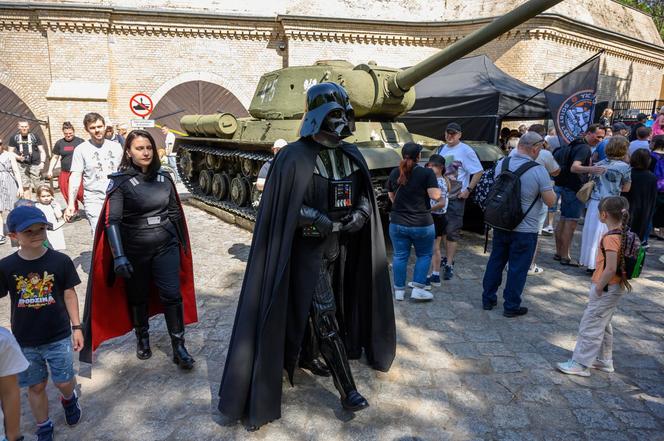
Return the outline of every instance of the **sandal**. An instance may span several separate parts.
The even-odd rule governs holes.
[[[576,267],[580,267],[580,263],[569,258],[561,258],[560,260],[560,264],[566,266]]]
[[[559,261],[561,260],[561,256],[557,254],[554,254],[553,259],[555,261]]]

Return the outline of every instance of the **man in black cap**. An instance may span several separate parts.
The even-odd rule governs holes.
[[[637,131],[640,127],[644,127],[647,120],[647,115],[643,113],[639,113],[637,116],[637,120],[636,124],[632,125],[631,130],[629,136],[629,141],[631,142],[637,139]]]
[[[355,130],[354,113],[345,89],[334,83],[322,83],[307,89],[307,109],[302,122],[299,140],[284,147],[274,159],[268,174],[258,212],[248,261],[219,393],[219,411],[231,420],[243,419],[249,431],[280,417],[282,369],[286,369],[292,384],[294,368],[299,365],[317,375],[332,376],[345,410],[358,411],[368,406],[367,400],[357,391],[348,361],[359,358],[364,350],[368,362],[375,370],[388,371],[395,355],[396,339],[393,304],[382,229],[367,165],[356,146],[341,141]],[[318,352],[323,355],[325,365],[317,359]]]
[[[450,179],[449,199],[447,213],[447,221],[445,241],[446,255],[441,262],[441,266],[444,270],[443,280],[450,280],[453,276],[454,260],[458,248],[457,244],[461,237],[460,232],[462,227],[466,201],[477,185],[483,173],[483,168],[475,151],[469,146],[461,141],[462,130],[460,125],[454,122],[447,125],[445,132],[446,144],[442,145],[435,152],[444,157],[446,164],[446,176]]]

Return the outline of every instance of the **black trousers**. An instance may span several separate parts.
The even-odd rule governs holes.
[[[154,247],[145,246],[143,254],[127,252],[127,257],[133,268],[132,278],[126,279],[126,290],[127,298],[129,306],[147,305],[151,281],[157,287],[160,300],[165,307],[169,305],[178,305],[182,303],[179,274],[180,268],[180,260],[179,243],[175,237],[165,245]]]

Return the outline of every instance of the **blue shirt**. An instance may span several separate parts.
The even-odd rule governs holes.
[[[606,159],[606,156],[605,149],[609,142],[611,138],[612,137],[608,137],[601,141],[597,146],[594,152],[595,153],[597,153],[599,162],[600,161]]]

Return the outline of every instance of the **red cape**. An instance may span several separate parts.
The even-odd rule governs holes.
[[[84,347],[80,354],[80,361],[92,363],[92,353],[106,340],[123,335],[134,329],[126,299],[124,278],[115,275],[111,250],[106,239],[105,228],[109,196],[119,186],[115,186],[107,195],[99,219],[93,244],[92,259],[88,282],[83,321],[85,341]],[[176,195],[183,220],[186,243],[186,251],[180,245],[180,269],[179,273],[185,324],[191,324],[198,321],[195,296],[193,264],[188,230],[179,197],[176,190]],[[156,287],[151,285],[149,296],[149,317],[163,312]]]

